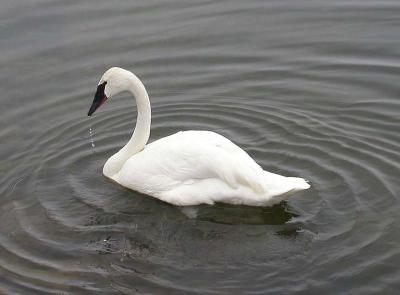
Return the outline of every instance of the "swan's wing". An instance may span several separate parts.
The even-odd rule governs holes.
[[[257,192],[263,191],[263,170],[248,154],[226,138],[213,132],[205,131],[184,131],[161,139],[150,144],[141,152],[131,157],[125,164],[121,170],[119,178],[123,185],[136,189],[141,186],[143,192],[154,194],[156,190],[170,190],[179,185],[188,184],[195,181],[207,179],[218,179],[235,189],[239,186],[246,186]]]

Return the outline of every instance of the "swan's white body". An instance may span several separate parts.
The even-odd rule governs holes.
[[[136,127],[131,139],[121,150],[108,159],[103,169],[104,175],[110,178],[123,186],[175,205],[183,206],[187,205],[210,204],[218,202],[256,206],[269,206],[286,199],[295,192],[310,188],[309,184],[302,178],[286,177],[265,171],[244,151],[225,137],[210,131],[183,131],[166,137],[146,145],[150,133],[151,111],[148,95],[142,83],[133,73],[119,68],[111,68],[103,76],[99,83],[107,82],[105,89],[105,95],[109,97],[127,89],[135,96],[138,108],[138,117]]]

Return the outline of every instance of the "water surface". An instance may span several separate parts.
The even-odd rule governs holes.
[[[0,5],[0,143],[0,293],[11,294],[307,294],[395,294],[400,286],[399,183],[400,169],[400,87],[398,81],[400,70],[400,3],[396,1],[319,1],[315,0],[255,1],[93,1],[3,0]],[[101,74],[112,65],[133,70],[143,81],[149,92],[153,109],[152,141],[180,130],[211,130],[222,134],[239,145],[267,170],[286,175],[303,177],[312,181],[312,189],[297,194],[287,202],[270,208],[219,205],[198,207],[197,215],[123,188],[105,179],[101,173],[104,162],[130,138],[136,117],[135,101],[127,94],[109,101],[90,121],[86,115]]]

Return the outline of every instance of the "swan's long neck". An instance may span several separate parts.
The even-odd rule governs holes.
[[[121,169],[123,165],[130,157],[144,149],[150,135],[151,117],[151,107],[149,97],[144,85],[133,73],[129,79],[128,91],[132,93],[136,100],[137,108],[137,120],[134,132],[133,132],[132,136],[126,145],[117,153],[108,160],[104,166],[103,173],[107,176],[113,178]]]
[[[150,135],[151,117],[151,107],[149,97],[147,92],[143,84],[137,77],[133,75],[131,80],[131,84],[129,87],[130,92],[132,93],[136,100],[137,108],[137,120],[135,128],[131,138],[125,146],[120,150],[128,157],[133,155],[142,150],[145,146],[148,140]]]

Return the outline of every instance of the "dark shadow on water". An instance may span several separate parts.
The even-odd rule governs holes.
[[[197,215],[195,219],[217,223],[234,225],[237,224],[260,225],[268,224],[271,225],[280,225],[284,224],[297,215],[291,212],[290,211],[286,202],[281,203],[270,207],[255,207],[239,205],[232,205],[219,203],[212,206],[204,205],[197,206]]]

